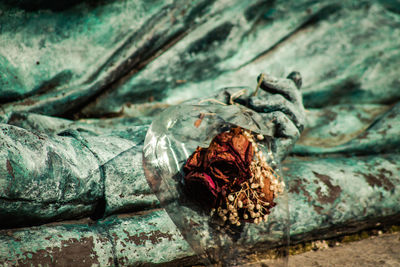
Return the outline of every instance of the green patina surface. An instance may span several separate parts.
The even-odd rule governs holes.
[[[256,86],[255,77],[262,71],[282,78],[293,70],[299,70],[303,77],[303,95],[307,118],[305,130],[290,155],[283,163],[284,174],[288,182],[291,228],[291,238],[295,242],[331,237],[364,229],[380,223],[397,223],[400,219],[400,138],[400,82],[398,75],[400,68],[400,4],[395,1],[249,1],[230,0],[168,1],[63,1],[56,4],[44,1],[0,1],[0,228],[0,265],[43,266],[74,264],[82,266],[130,266],[161,263],[190,264],[195,262],[192,251],[148,187],[142,168],[142,148],[145,135],[153,116],[165,107],[194,97],[207,98],[223,86]],[[268,237],[255,235],[251,242],[262,244]]]
[[[400,168],[397,163],[399,159],[398,155],[388,154],[380,157],[373,156],[333,159],[318,159],[290,158],[284,162],[283,168],[289,183],[291,234],[293,242],[306,241],[315,238],[329,238],[339,234],[351,233],[358,230],[353,224],[357,223],[360,230],[364,227],[370,227],[379,222],[384,223],[385,218],[399,214],[400,188]],[[51,225],[30,228],[3,230],[0,236],[1,240],[2,262],[7,263],[14,260],[26,261],[26,255],[39,258],[46,254],[51,263],[57,263],[62,254],[53,255],[59,248],[67,247],[66,252],[74,241],[77,247],[93,246],[92,241],[96,241],[91,251],[100,264],[109,261],[113,264],[117,260],[122,266],[153,262],[153,263],[168,262],[181,258],[193,256],[193,252],[167,215],[164,210],[156,210],[138,214],[129,214],[111,217],[97,222],[91,221],[71,222],[67,224]],[[77,261],[82,262],[89,259],[86,250],[76,249],[74,256]],[[261,243],[271,238],[264,236],[254,236],[254,243]],[[345,225],[352,225],[351,228],[346,229]],[[276,243],[281,237],[276,236]],[[108,258],[112,256],[112,261]]]
[[[193,256],[193,252],[174,225],[165,212],[160,210],[156,210],[146,214],[135,215],[114,216],[98,222],[88,221],[79,221],[62,224],[19,229],[2,230],[0,237],[1,264],[7,266],[39,266],[72,265],[81,266],[114,266],[118,264],[122,266],[140,266],[151,263],[156,264]]]

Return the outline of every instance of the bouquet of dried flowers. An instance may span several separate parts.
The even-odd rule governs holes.
[[[184,179],[187,192],[205,207],[211,211],[212,216],[217,215],[223,223],[229,222],[233,225],[239,226],[244,222],[259,223],[267,220],[271,210],[276,204],[273,199],[283,192],[285,184],[278,175],[267,163],[266,158],[263,154],[258,143],[264,139],[263,135],[253,133],[240,127],[232,127],[229,131],[223,132],[214,137],[208,148],[197,147],[196,151],[189,157],[183,169],[185,175]]]

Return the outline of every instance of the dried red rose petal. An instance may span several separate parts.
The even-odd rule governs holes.
[[[191,172],[185,176],[185,186],[188,191],[191,195],[195,196],[199,202],[207,207],[211,208],[215,206],[218,198],[219,189],[210,176],[205,173],[199,172]]]
[[[184,167],[186,188],[195,199],[205,206],[211,208],[216,208],[218,215],[224,223],[228,220],[231,225],[241,226],[241,222],[259,223],[268,221],[268,215],[271,209],[276,205],[274,198],[283,191],[284,184],[279,180],[280,178],[267,163],[255,140],[254,135],[249,131],[236,127],[227,132],[222,133],[214,137],[208,148],[202,148],[198,147],[194,153],[188,159]]]
[[[194,153],[189,158],[183,168],[185,175],[185,184],[187,189],[192,190],[196,190],[198,194],[196,196],[201,202],[205,202],[210,205],[215,202],[216,192],[220,192],[222,188],[226,188],[228,183],[232,184],[234,181],[238,184],[246,180],[250,177],[250,166],[253,156],[253,150],[252,145],[246,137],[242,133],[242,129],[237,127],[228,132],[218,134],[212,141],[208,148],[204,148],[198,147]],[[211,200],[206,201],[207,197]],[[194,189],[190,187],[199,187]]]
[[[183,169],[185,173],[189,173],[195,170],[200,169],[204,169],[202,165],[203,165],[204,155],[206,151],[206,149],[205,148],[197,147],[196,151],[189,157],[184,166]]]
[[[218,135],[214,138],[206,152],[204,166],[217,181],[220,184],[231,182],[238,177],[237,184],[242,182],[250,177],[250,166],[253,156],[253,150],[252,145],[246,137],[242,133],[240,128],[234,128],[229,132],[225,132]]]

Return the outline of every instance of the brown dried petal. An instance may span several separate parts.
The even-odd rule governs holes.
[[[203,168],[202,164],[203,166],[204,157],[206,150],[205,148],[198,147],[194,153],[189,157],[183,168],[183,169],[185,173],[189,173],[193,171],[198,169],[202,169]]]
[[[247,137],[242,134],[242,129],[238,127],[230,129],[231,131],[219,134],[213,139],[208,148],[204,148],[198,147],[194,153],[189,158],[184,166],[185,178],[185,187],[194,197],[204,205],[211,207],[215,207],[218,201],[226,197],[227,192],[231,191],[233,187],[239,185],[251,177],[250,166],[254,153],[252,144]]]
[[[270,179],[264,179],[264,186],[261,190],[262,193],[264,193],[264,197],[261,197],[261,199],[262,201],[270,203],[270,207],[273,207],[274,205],[273,198],[274,200],[274,193],[271,189],[270,191],[271,182]]]
[[[236,159],[231,153],[224,152],[220,154],[214,154],[210,157],[208,169],[209,173],[216,179],[218,179],[220,183],[223,182],[227,183],[236,177],[243,174],[239,165],[237,164]]]
[[[253,157],[253,150],[252,145],[248,140],[241,132],[240,128],[234,128],[229,132],[225,132],[218,135],[214,138],[206,152],[204,167],[209,169],[209,171],[215,178],[225,182],[232,181],[237,177],[241,183],[250,176],[250,164]]]
[[[253,146],[243,134],[233,135],[231,142],[232,144],[232,149],[238,153],[240,157],[241,160],[244,164],[249,166],[253,158]]]

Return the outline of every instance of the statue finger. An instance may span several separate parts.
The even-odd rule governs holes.
[[[295,103],[301,103],[302,96],[299,90],[300,86],[301,88],[302,80],[299,72],[292,72],[288,77],[283,79],[274,77],[267,74],[260,74],[257,79],[259,83],[261,79],[260,88],[268,93],[281,95],[289,101]]]
[[[263,96],[250,96],[248,103],[248,107],[259,113],[269,113],[273,112],[280,111],[286,115],[294,124],[300,132],[304,129],[305,119],[305,114],[304,109],[302,105],[296,105],[291,102],[283,96],[279,94],[274,94],[267,97]]]

